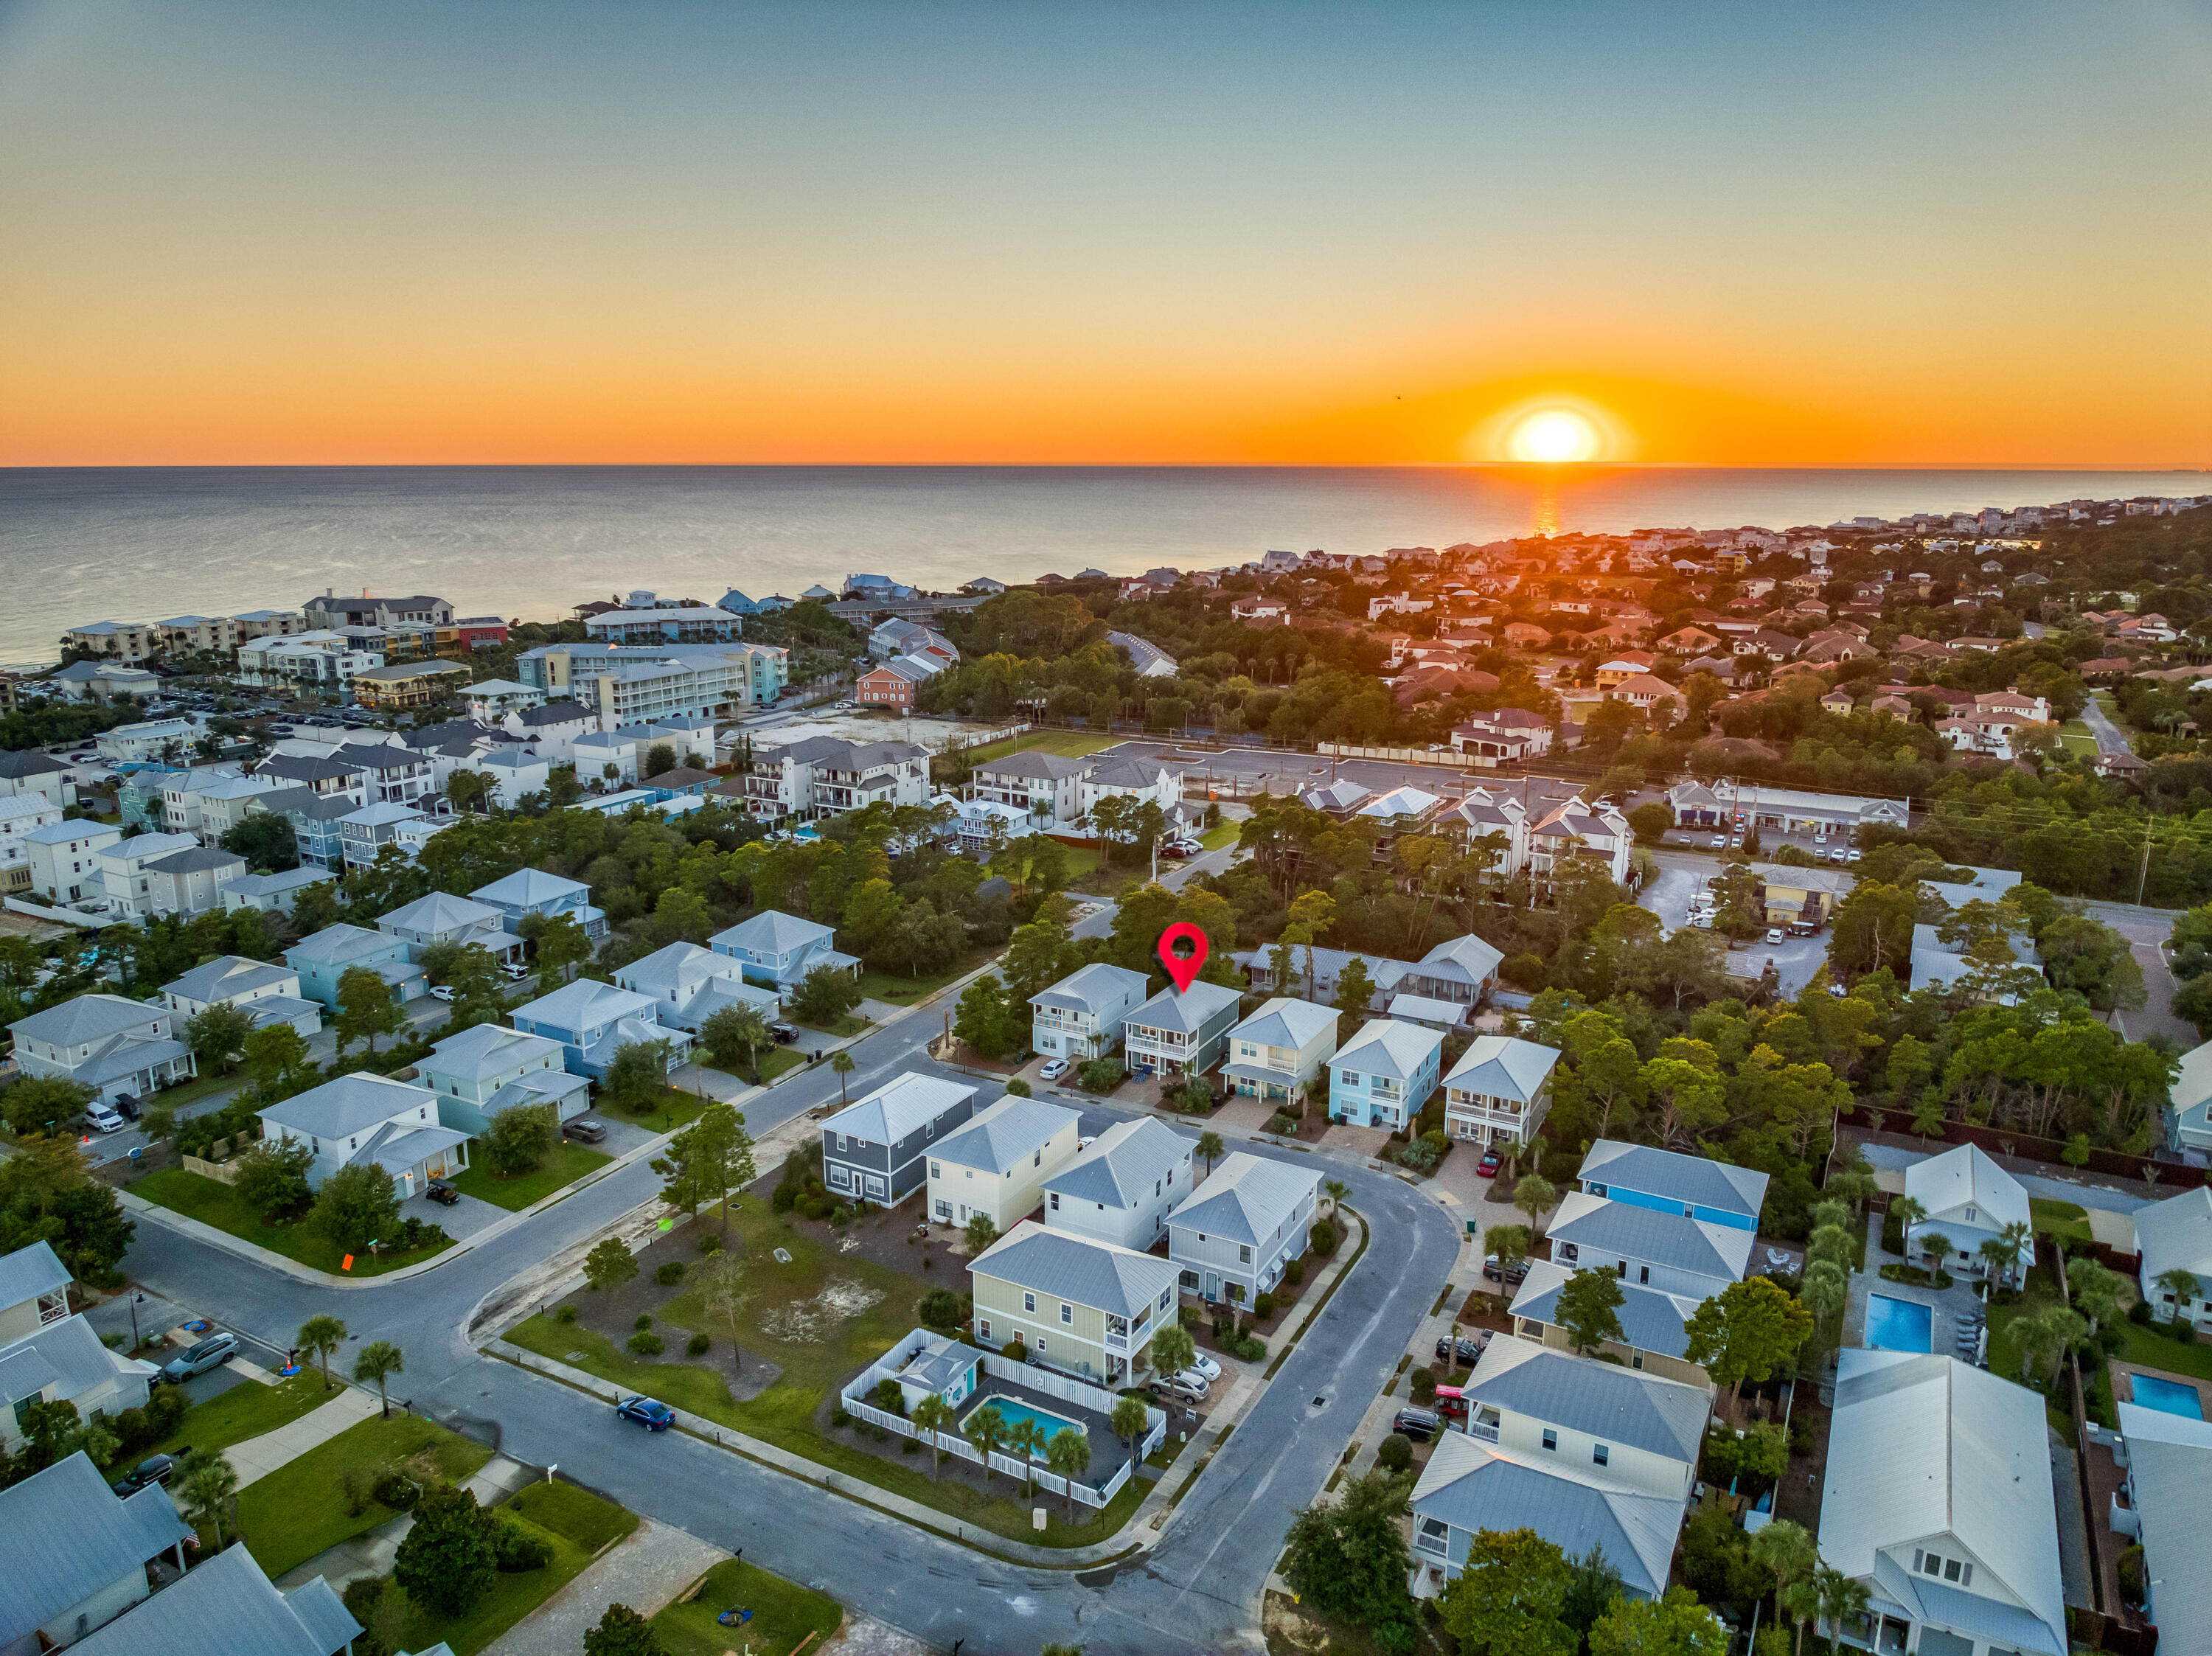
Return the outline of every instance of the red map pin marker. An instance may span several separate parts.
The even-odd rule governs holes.
[[[1180,993],[1186,992],[1205,966],[1208,953],[1208,940],[1201,928],[1188,923],[1178,923],[1165,930],[1159,939],[1158,953],[1166,973]]]

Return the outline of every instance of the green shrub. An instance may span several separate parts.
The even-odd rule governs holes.
[[[1498,968],[1498,977],[1517,988],[1530,991],[1542,990],[1548,980],[1548,971],[1543,960],[1534,953],[1522,952],[1505,958]]]
[[[1033,1096],[1033,1090],[1030,1083],[1024,1079],[1018,1077],[1006,1082],[1004,1091],[1007,1095],[1025,1098]]]
[[[1272,1293],[1263,1291],[1256,1295],[1253,1302],[1253,1313],[1255,1318],[1264,1319],[1272,1315],[1276,1305]]]
[[[902,1387],[895,1378],[886,1378],[877,1384],[872,1399],[877,1407],[887,1412],[904,1416],[906,1407]]]
[[[669,1260],[658,1266],[654,1273],[654,1280],[663,1286],[672,1285],[681,1281],[685,1272],[685,1266],[681,1260]]]
[[[556,1308],[554,1317],[555,1323],[564,1325],[573,1324],[576,1321],[577,1314],[576,1308],[573,1306],[564,1304]]]
[[[721,1251],[724,1246],[723,1238],[718,1231],[707,1230],[702,1232],[697,1240],[696,1247],[700,1255],[708,1255]]]
[[[1306,1272],[1303,1259],[1294,1259],[1286,1263],[1284,1269],[1284,1279],[1291,1285],[1296,1286],[1302,1284]]]
[[[702,1332],[693,1334],[688,1342],[686,1349],[689,1356],[696,1356],[704,1355],[710,1350],[712,1343],[710,1337]]]
[[[633,1326],[640,1332],[652,1328],[653,1319],[649,1313],[640,1313]]]
[[[1413,1446],[1406,1437],[1395,1433],[1384,1438],[1376,1453],[1376,1464],[1385,1471],[1395,1473],[1405,1471],[1410,1465],[1413,1457]]]
[[[1079,1080],[1085,1089],[1095,1092],[1108,1092],[1118,1088],[1126,1078],[1127,1072],[1120,1060],[1111,1058],[1102,1058],[1085,1062],[1079,1071]]]
[[[659,1356],[665,1350],[665,1344],[659,1335],[641,1331],[632,1335],[626,1343],[629,1350],[634,1354],[645,1356]]]
[[[840,1404],[833,1408],[830,1416],[830,1423],[834,1429],[842,1429],[849,1425],[854,1417]]]
[[[1264,1340],[1252,1335],[1244,1335],[1238,1338],[1234,1345],[1234,1354],[1243,1361],[1252,1362],[1264,1358],[1267,1354],[1268,1349]]]
[[[1278,1136],[1293,1136],[1297,1132],[1299,1123],[1297,1118],[1285,1111],[1277,1111],[1269,1119],[1264,1131]]]
[[[1338,1245],[1338,1238],[1333,1220],[1323,1219],[1316,1221],[1310,1231],[1310,1242],[1313,1252],[1325,1259],[1333,1254]]]
[[[841,1204],[835,1208],[830,1216],[830,1222],[833,1228],[839,1229],[845,1228],[850,1223],[851,1211]]]
[[[553,1562],[554,1550],[547,1540],[503,1513],[496,1520],[492,1536],[496,1568],[502,1573],[515,1573],[544,1568]]]
[[[923,1327],[941,1330],[951,1330],[959,1327],[965,1319],[961,1295],[949,1289],[935,1289],[921,1296],[917,1307],[917,1315]]]
[[[771,1195],[771,1210],[779,1214],[788,1212],[798,1204],[799,1192],[794,1186],[783,1185],[777,1187]],[[719,1236],[716,1240],[719,1247]]]
[[[1412,1371],[1409,1380],[1409,1389],[1415,1402],[1425,1407],[1433,1400],[1439,1380],[1431,1368],[1425,1366]]]
[[[371,1495],[376,1502],[396,1511],[410,1511],[421,1497],[422,1489],[416,1482],[396,1466],[387,1466],[379,1471],[371,1487]]]
[[[2127,1314],[2130,1321],[2139,1325],[2148,1326],[2153,1320],[2152,1308],[2147,1301],[2137,1300],[2130,1306]]]
[[[1025,1343],[1018,1338],[1005,1344],[1000,1354],[1009,1361],[1018,1363],[1026,1362],[1028,1351]]]

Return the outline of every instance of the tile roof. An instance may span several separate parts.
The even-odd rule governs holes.
[[[1321,1173],[1237,1151],[1225,1157],[1193,1194],[1170,1213],[1170,1222],[1174,1226],[1256,1247],[1275,1240],[1283,1227],[1319,1189]]]

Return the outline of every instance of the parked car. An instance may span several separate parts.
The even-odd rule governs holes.
[[[1850,848],[1844,852],[1844,860],[1848,863],[1855,864],[1862,860],[1863,855],[1862,851],[1856,848]]]
[[[617,1417],[635,1422],[653,1432],[666,1431],[673,1422],[673,1411],[668,1405],[643,1396],[632,1396],[623,1398],[617,1406]]]
[[[238,1354],[239,1342],[236,1335],[225,1331],[210,1335],[187,1348],[185,1351],[162,1367],[159,1378],[176,1384],[228,1362]]]
[[[443,1205],[455,1205],[459,1200],[462,1193],[453,1185],[442,1178],[433,1178],[428,1183],[424,1192],[428,1199]]]
[[[1443,1431],[1443,1417],[1433,1410],[1413,1408],[1398,1410],[1391,1429],[1394,1434],[1402,1435],[1417,1443],[1429,1443]]]
[[[161,1453],[144,1459],[123,1477],[112,1483],[112,1491],[119,1496],[127,1496],[142,1489],[158,1484],[166,1485],[170,1482],[178,1463],[178,1457]]]
[[[1502,1270],[1497,1255],[1492,1254],[1486,1258],[1482,1269],[1482,1275],[1486,1280],[1504,1282],[1517,1284],[1525,1278],[1527,1272],[1526,1261],[1516,1262],[1510,1271]]]
[[[1210,1383],[1220,1380],[1223,1372],[1220,1364],[1209,1355],[1202,1351],[1198,1351],[1189,1367]]]
[[[1831,849],[1827,854],[1830,861],[1836,863],[1844,863],[1848,859],[1849,854],[1844,849],[1839,847]]]
[[[455,992],[450,985],[439,985],[432,987],[429,991],[430,997],[444,1002],[452,1003],[455,998]]]
[[[520,982],[531,976],[531,968],[519,964],[506,964],[501,968],[503,974],[510,982]]]
[[[1770,927],[1765,934],[1765,941],[1767,945],[1779,944],[1784,941],[1785,935],[1782,928]]]
[[[775,1040],[780,1044],[788,1044],[796,1040],[799,1032],[795,1026],[784,1022],[770,1024],[770,1032]]]
[[[1192,849],[1183,843],[1176,841],[1163,841],[1158,847],[1161,856],[1174,859],[1186,858],[1194,854]]]
[[[124,1117],[110,1105],[103,1101],[94,1101],[85,1107],[84,1118],[88,1125],[103,1135],[124,1130],[128,1124]]]
[[[1194,1409],[1206,1401],[1208,1387],[1181,1374],[1167,1376],[1156,1376],[1149,1382],[1149,1389],[1155,1397],[1174,1401]]]
[[[606,1128],[603,1123],[587,1117],[580,1117],[563,1123],[562,1129],[562,1136],[585,1143],[599,1143],[606,1138]]]
[[[1728,847],[1729,839],[1727,835],[1717,834],[1711,837],[1710,843],[1711,848],[1723,851]]]
[[[1503,1157],[1493,1146],[1486,1149],[1478,1163],[1476,1170],[1480,1177],[1494,1178],[1503,1167]]]
[[[1048,1082],[1057,1081],[1068,1073],[1071,1067],[1070,1060],[1064,1059],[1053,1059],[1043,1064],[1039,1070],[1039,1079]]]

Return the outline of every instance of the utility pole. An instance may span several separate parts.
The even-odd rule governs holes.
[[[2151,831],[2153,820],[2147,813],[2143,850],[2139,878],[2138,893],[2136,901],[2137,907],[2142,905],[2147,887],[2148,864],[2151,846]]]

